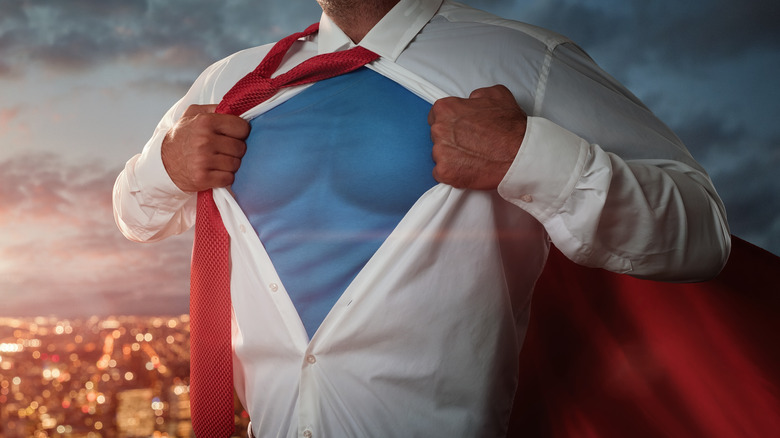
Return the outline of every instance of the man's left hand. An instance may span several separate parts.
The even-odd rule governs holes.
[[[526,113],[522,110],[509,90],[503,84],[479,89],[472,92],[467,99],[452,97],[443,98],[435,102],[428,116],[433,144],[432,157],[436,163],[432,174],[437,181],[459,188],[482,190],[496,189],[514,161],[525,134],[527,117]]]

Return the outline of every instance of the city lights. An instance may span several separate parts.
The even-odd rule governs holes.
[[[0,343],[0,353],[15,353],[23,351],[23,347],[24,348],[22,344],[12,343]]]
[[[97,438],[138,436],[157,437],[191,437],[192,433],[189,411],[189,318],[185,315],[178,317],[121,317],[60,320],[49,317],[29,319],[0,318],[0,434],[1,438],[71,438],[80,437]],[[237,415],[239,434],[246,430],[247,416]]]

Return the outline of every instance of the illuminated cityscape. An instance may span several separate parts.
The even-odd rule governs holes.
[[[64,320],[50,317],[24,318],[0,318],[0,438],[58,437],[78,438],[125,437],[193,437],[189,409],[189,316],[182,315],[173,317],[141,317],[131,316]],[[238,436],[245,436],[248,417],[242,412],[236,418]]]

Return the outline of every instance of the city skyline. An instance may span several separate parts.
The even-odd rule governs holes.
[[[164,317],[123,317],[67,319],[48,317],[22,318],[0,318],[0,436],[7,438],[20,438],[53,436],[94,438],[147,436],[156,438],[193,436],[189,408],[189,315]],[[248,422],[239,405],[236,418],[239,436],[243,436]]]
[[[232,1],[82,0],[63,2],[44,0],[36,2],[0,2],[0,231],[0,316],[176,314],[187,313],[191,233],[159,243],[142,245],[126,241],[114,226],[111,208],[111,186],[126,160],[140,151],[164,112],[184,93],[198,74],[209,64],[240,49],[277,40],[318,20],[320,12],[315,0]],[[683,3],[669,1],[569,0],[473,0],[466,3],[506,17],[544,26],[571,37],[675,130],[710,174],[727,207],[733,234],[780,255],[780,181],[774,176],[780,163],[780,126],[773,119],[780,111],[780,89],[774,77],[780,69],[780,32],[773,19],[780,11],[778,2],[725,0],[714,4],[700,0]]]

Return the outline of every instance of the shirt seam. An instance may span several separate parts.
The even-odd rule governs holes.
[[[504,28],[523,33],[540,42],[545,46],[545,57],[537,79],[532,115],[537,115],[541,114],[548,79],[551,68],[554,51],[562,44],[572,42],[567,37],[537,27],[526,23],[519,23],[523,26],[518,26],[516,21],[507,20],[485,12],[484,18],[480,19],[460,20],[454,19],[442,9],[452,5],[463,6],[462,4],[453,1],[445,0],[436,15],[441,17],[452,23],[473,23]]]
[[[545,58],[537,80],[537,84],[534,96],[534,100],[533,115],[541,115],[549,75],[551,68],[554,48],[551,48],[548,44],[546,51]]]

